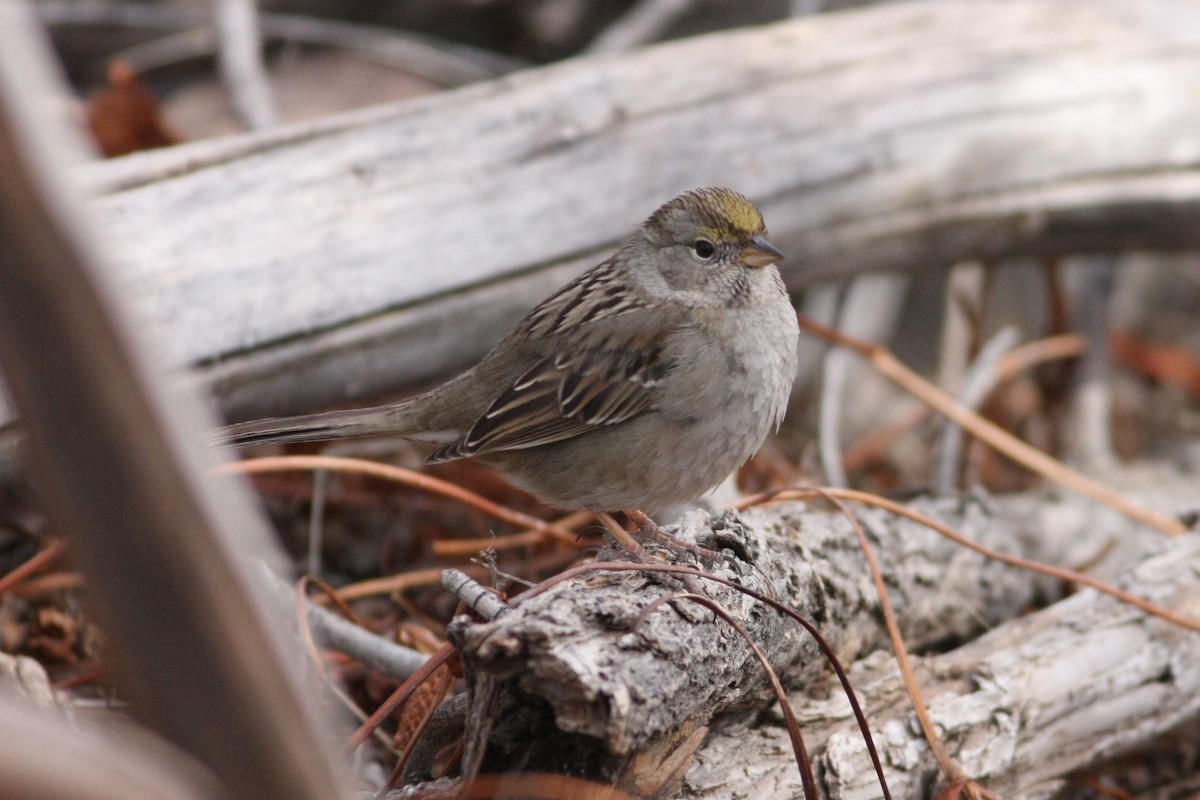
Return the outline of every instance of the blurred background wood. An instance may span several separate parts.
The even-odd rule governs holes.
[[[262,562],[281,567],[281,553],[242,485],[213,475],[216,458],[197,442],[198,431],[213,424],[196,397],[165,378],[157,350],[115,282],[107,253],[66,182],[65,165],[81,161],[84,146],[49,109],[46,99],[61,94],[49,45],[27,2],[0,0],[0,181],[0,362],[29,440],[29,476],[58,532],[70,543],[72,559],[89,579],[88,601],[111,642],[110,664],[137,720],[206,767],[221,785],[221,796],[243,800],[334,800],[343,796],[340,771],[331,754],[295,633],[252,571]],[[70,787],[95,797],[113,796],[110,783],[87,781],[87,774],[68,770],[39,777],[23,769],[4,773],[4,796],[62,797]],[[170,785],[139,757],[131,761],[125,791],[164,797]],[[99,754],[70,737],[66,741],[84,761],[73,761],[69,749],[58,752],[64,764],[94,772]],[[30,741],[0,729],[1,763],[20,759]],[[185,786],[184,798],[200,793]]]
[[[27,800],[123,800],[134,797],[150,800],[216,800],[224,795],[209,773],[184,754],[127,725],[121,738],[106,736],[95,730],[85,730],[75,722],[12,696],[8,686],[0,694],[0,768],[5,796]]]
[[[980,2],[929,0],[811,18],[556,65],[453,91],[301,126],[191,145],[94,165],[80,177],[103,194],[94,203],[108,234],[126,255],[121,280],[129,295],[175,332],[167,346],[176,365],[197,365],[230,419],[289,412],[377,395],[456,371],[484,353],[514,319],[570,276],[598,260],[663,200],[696,184],[727,183],[757,199],[785,253],[788,281],[794,288],[874,270],[918,271],[974,256],[1190,248],[1200,244],[1200,110],[1191,98],[1200,76],[1200,7],[1185,0]]]

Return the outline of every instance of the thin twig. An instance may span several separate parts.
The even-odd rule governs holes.
[[[66,543],[59,539],[54,539],[30,558],[6,574],[0,577],[0,595],[14,588],[27,578],[47,567],[59,558],[66,551]]]
[[[263,65],[261,40],[258,25],[256,3],[252,0],[215,0],[213,7],[214,23],[218,31],[217,43],[219,50],[221,72],[239,117],[249,130],[261,130],[275,124],[277,115],[269,81]]]
[[[631,632],[635,632],[651,614],[664,604],[687,600],[704,606],[731,626],[749,646],[769,679],[783,715],[801,776],[802,784],[806,800],[819,800],[810,759],[801,734],[799,726],[778,676],[770,664],[765,654],[741,624],[718,603],[705,595],[694,593],[684,593],[658,598],[644,608],[631,628]]]
[[[27,580],[9,591],[15,596],[27,599],[40,597],[52,593],[83,588],[85,584],[85,576],[77,572],[54,572]]]
[[[260,12],[257,21],[264,38],[350,50],[363,59],[407,72],[443,86],[452,87],[483,80],[529,67],[529,62],[481,48],[403,31],[300,15]],[[133,28],[142,31],[170,31],[167,36],[121,50],[118,55],[144,72],[214,52],[217,42],[207,13],[200,9],[178,6],[154,5],[142,2],[114,3],[91,0],[46,0],[37,4],[37,14],[49,25],[89,24]]]
[[[1073,462],[1089,468],[1105,468],[1117,463],[1113,439],[1112,400],[1113,365],[1108,343],[1111,328],[1109,307],[1112,298],[1117,259],[1115,255],[1098,255],[1066,264],[1067,275],[1077,275],[1079,279],[1075,288],[1070,318],[1072,327],[1088,340],[1089,348],[1075,377],[1067,422],[1067,451]]]
[[[905,365],[885,348],[845,336],[836,330],[800,317],[802,329],[854,350],[869,361],[883,374],[1008,457],[1035,472],[1063,486],[1115,509],[1129,517],[1171,536],[1183,535],[1188,529],[1181,522],[1146,508],[1075,471],[992,423],[967,410]]]
[[[442,572],[441,585],[465,606],[485,621],[492,621],[511,609],[502,597],[457,569],[449,569]]]
[[[694,6],[694,0],[640,0],[605,29],[582,51],[586,54],[592,54],[627,51],[660,38],[665,32]]]
[[[458,558],[471,557],[482,551],[490,549],[501,551],[539,545],[546,542],[546,536],[539,531],[527,530],[514,534],[485,538],[435,540],[429,545],[432,555],[439,558]]]
[[[335,683],[328,683],[324,689],[330,692],[342,703],[344,707],[360,724],[366,721],[369,716],[343,688]],[[400,753],[393,745],[391,740],[385,732],[377,728],[373,733],[374,741],[385,751],[399,758]]]
[[[1055,335],[1017,346],[1006,354],[996,366],[997,385],[1002,385],[1028,370],[1043,363],[1080,356],[1087,351],[1087,343],[1081,335],[1071,333]],[[858,472],[872,458],[905,432],[914,428],[933,412],[929,406],[914,400],[914,406],[898,411],[884,427],[869,432],[846,448],[843,454],[843,463],[848,473]]]
[[[953,266],[947,273],[935,384],[947,388],[961,385],[971,353],[976,350],[979,333],[980,317],[979,309],[983,306],[983,296],[988,283],[988,266],[978,260],[968,260]]]
[[[848,486],[841,443],[841,425],[844,406],[844,389],[851,366],[851,359],[844,350],[833,349],[825,358],[822,370],[818,417],[818,446],[821,466],[827,483],[832,486]]]
[[[341,598],[351,600],[374,596],[398,594],[415,588],[439,584],[443,568],[435,567],[366,580],[340,587],[338,593]],[[538,574],[560,570],[562,566],[577,557],[577,553],[571,552],[568,558],[564,558],[559,551],[542,558],[535,559],[527,565],[531,573]],[[475,564],[467,564],[456,567],[477,579],[487,579],[491,572],[483,566]]]
[[[844,294],[838,313],[838,327],[869,338],[887,336],[894,327],[897,315],[910,278],[902,275],[863,275],[854,279]],[[819,418],[819,448],[822,467],[830,484],[840,486],[847,485],[841,442],[842,419],[848,396],[846,388],[852,376],[851,355],[837,348],[826,355],[822,378]]]
[[[1079,334],[1069,333],[1055,335],[1027,343],[1013,348],[1001,359],[996,368],[999,383],[1003,383],[1032,368],[1046,362],[1077,357],[1086,353],[1088,348],[1088,342]]]
[[[304,583],[315,587],[336,606],[338,610],[344,618],[353,624],[362,628],[367,628],[365,621],[355,614],[346,601],[339,594],[338,590],[329,584],[311,575],[307,575],[303,578]]]
[[[819,495],[827,498],[839,508],[852,526],[865,557],[880,603],[880,607],[906,690],[924,736],[936,761],[950,784],[964,783],[970,780],[959,765],[948,753],[934,725],[913,670],[903,638],[901,634],[880,567],[860,522],[845,504],[831,492],[816,490]]]
[[[330,456],[276,456],[248,459],[224,465],[218,471],[226,473],[258,474],[275,472],[321,470],[374,476],[455,499],[493,517],[522,528],[535,530],[544,535],[572,545],[576,545],[576,534],[560,526],[508,508],[451,483],[408,469],[360,459]]]
[[[307,623],[302,628],[310,640],[314,637],[331,649],[343,653],[385,676],[403,680],[410,676],[428,659],[428,655],[392,641],[375,633],[351,620],[345,619],[313,602],[305,593],[304,586],[311,581],[305,580],[299,584],[295,598],[298,617]],[[268,569],[263,569],[267,582],[275,593],[283,596],[292,591],[290,586]],[[341,601],[345,597],[338,591],[335,595]],[[310,651],[315,656],[315,641],[312,641],[314,649]]]
[[[439,567],[419,570],[412,570],[404,573],[361,581],[340,588],[338,593],[343,599],[350,600],[402,592],[419,587],[439,584],[444,569]],[[482,567],[475,565],[463,565],[458,568],[475,578],[486,578],[489,572]]]
[[[540,594],[567,580],[595,571],[615,572],[647,571],[679,574],[717,583],[756,599],[794,620],[807,631],[833,669],[846,696],[863,738],[868,754],[878,778],[884,799],[891,800],[891,795],[885,779],[881,762],[867,720],[847,675],[833,649],[813,623],[782,602],[734,581],[704,572],[696,568],[675,564],[609,562],[592,562],[567,569],[536,586],[521,596],[520,600]]]
[[[966,371],[955,400],[962,406],[974,412],[983,402],[1000,381],[998,366],[1004,355],[1018,342],[1018,333],[1015,327],[1006,326],[994,335],[979,351],[974,361]],[[939,443],[937,462],[938,466],[936,485],[939,494],[949,494],[954,490],[958,471],[958,466],[963,437],[963,428],[948,419]]]
[[[864,491],[832,488],[816,489],[802,489],[798,488],[765,493],[744,498],[736,505],[739,509],[768,502],[811,498],[814,494],[825,494],[829,496],[876,506],[912,520],[933,530],[949,539],[982,555],[1007,564],[1089,587],[1150,614],[1167,620],[1189,630],[1200,631],[1200,621],[1177,613],[1163,606],[1136,596],[1083,573],[999,552],[966,538],[949,527],[921,513],[901,504]]]
[[[609,514],[605,512],[598,512],[597,517],[608,532],[626,551],[632,554],[640,553],[643,549],[639,543],[633,538],[631,534],[618,524],[614,518]]]
[[[382,722],[408,699],[416,689],[420,686],[440,667],[458,654],[456,648],[452,644],[447,644],[429,658],[423,665],[405,680],[389,698],[375,710],[367,720],[355,730],[344,746],[344,750],[348,752],[360,746]]]
[[[325,670],[310,622],[310,616],[306,613],[309,603],[306,593],[306,580],[302,577],[291,590],[294,614],[299,626],[301,640],[309,659],[320,678],[326,683],[330,682]],[[288,587],[280,578],[275,588],[281,592]],[[270,573],[269,568],[264,567],[264,573]],[[268,581],[276,577],[272,573]]]
[[[500,551],[525,547],[543,543],[546,537],[544,533],[533,529],[510,535],[468,539],[438,540],[431,543],[431,551],[434,556],[443,558],[471,556],[481,551],[489,549]],[[573,529],[595,517],[589,512],[576,512],[556,520],[553,524],[563,529]]]

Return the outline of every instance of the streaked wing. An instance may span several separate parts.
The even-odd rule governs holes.
[[[464,436],[429,456],[435,462],[498,451],[525,449],[576,437],[596,428],[624,422],[653,407],[660,384],[674,365],[663,349],[671,331],[660,314],[623,298],[610,303],[613,293],[607,276],[597,277],[594,272],[586,274],[534,311],[526,321],[525,332],[544,354],[495,399]]]

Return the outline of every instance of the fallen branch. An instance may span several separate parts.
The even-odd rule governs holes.
[[[669,773],[660,760],[684,758],[679,748],[716,720],[763,704],[767,683],[756,679],[752,653],[718,621],[680,608],[676,615],[656,615],[634,635],[628,629],[646,603],[679,592],[679,581],[633,567],[633,573],[586,573],[512,603],[512,608],[485,623],[460,621],[451,627],[468,675],[485,673],[497,682],[505,716],[503,758],[515,758],[513,741],[531,742],[519,758],[548,759],[577,758],[595,768],[594,775],[646,790],[646,775]],[[854,658],[882,645],[876,597],[847,523],[839,516],[786,504],[744,512],[744,526],[734,517],[715,518],[710,529],[694,517],[686,519],[681,539],[740,554],[713,567],[714,573],[772,593],[818,624],[841,658]],[[913,649],[972,638],[980,629],[1018,615],[1029,603],[1054,591],[1056,584],[1005,567],[891,515],[872,509],[857,512],[881,561],[903,634]],[[953,500],[917,504],[970,537],[1004,551],[1060,563],[1067,550],[1091,538],[1090,547],[1104,547],[1114,537],[1145,541],[1135,529],[1101,534],[1094,518],[1078,517],[1073,527],[1061,521],[1051,530],[1030,526],[1030,509],[1041,507],[1049,519],[1058,503],[1044,496],[969,502]],[[824,671],[811,639],[732,590],[714,588],[702,578],[689,578],[685,588],[717,599],[761,643],[772,666],[788,686],[818,685]],[[573,734],[545,738],[553,728]]]
[[[951,754],[967,772],[999,797],[1037,800],[1057,794],[1070,774],[1147,743],[1200,713],[1200,636],[1160,622],[1088,589],[1033,615],[1017,618],[948,654],[921,659],[917,667],[931,714]],[[686,779],[686,797],[716,800],[750,796],[763,800],[795,797],[794,764],[778,750],[788,746],[784,729],[765,725],[752,736],[719,734],[712,737]],[[912,713],[891,657],[872,656],[850,671],[880,741],[890,786],[896,797],[924,798],[938,768],[911,722]],[[820,777],[830,800],[874,796],[873,778],[842,698],[830,693],[829,698],[792,697],[809,741],[814,742]],[[1161,551],[1125,574],[1122,587],[1195,616],[1200,614],[1200,578],[1194,567],[1200,557],[1200,537],[1189,536],[1161,544]],[[730,770],[728,764],[753,765],[746,770]]]

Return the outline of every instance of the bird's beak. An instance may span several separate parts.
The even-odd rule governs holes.
[[[784,254],[773,245],[761,234],[756,234],[742,252],[742,260],[748,266],[755,268],[761,268],[775,263],[784,258]]]

